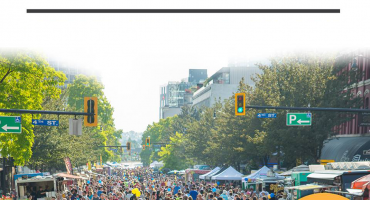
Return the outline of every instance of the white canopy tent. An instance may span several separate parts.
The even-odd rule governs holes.
[[[206,176],[210,176],[218,172],[221,168],[217,167],[215,168],[209,172],[203,175],[200,175],[199,178],[201,179],[205,179]]]
[[[258,178],[268,177],[267,176],[268,171],[270,171],[270,169],[268,167],[264,166],[263,167],[259,169],[259,170],[254,173],[251,174],[247,176],[242,178],[243,180],[246,179],[251,179],[249,180],[254,181]]]
[[[241,178],[243,175],[232,167],[230,165],[230,167],[226,169],[226,170],[219,174],[215,176],[212,176],[211,180],[236,180],[241,181]]]
[[[149,167],[154,168],[159,168],[164,166],[164,165],[163,161],[159,162],[155,161],[149,165],[151,166]]]

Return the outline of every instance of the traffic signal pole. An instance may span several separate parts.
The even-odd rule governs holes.
[[[245,108],[260,109],[273,109],[290,110],[294,110],[313,111],[317,111],[336,112],[346,112],[365,113],[369,113],[370,111],[369,109],[359,109],[353,108],[355,109],[349,108],[337,108],[313,107],[289,107],[271,106],[256,106],[246,105]]]
[[[126,146],[97,146],[100,147],[128,147]]]
[[[76,112],[58,111],[52,111],[38,110],[34,110],[16,109],[0,109],[0,113],[19,113],[36,114],[47,114],[64,115],[76,115],[93,116],[94,114],[95,113],[80,112]]]

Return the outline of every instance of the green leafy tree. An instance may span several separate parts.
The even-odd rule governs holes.
[[[43,99],[47,97],[52,98],[58,98],[61,92],[58,86],[62,86],[66,79],[65,74],[58,72],[51,68],[45,59],[36,54],[24,52],[0,52],[0,107],[10,109],[20,109],[41,110],[42,108]],[[0,141],[1,155],[13,157],[16,165],[23,165],[31,158],[32,154],[31,148],[33,144],[34,140],[33,126],[31,120],[33,115],[27,114],[22,114],[22,134],[12,134],[0,133]],[[1,115],[11,115],[8,113],[1,113]]]
[[[82,75],[78,75],[72,84],[68,85],[68,105],[74,108],[78,111],[83,111],[84,107],[84,97],[92,97],[94,96],[98,98],[98,125],[104,134],[107,139],[105,145],[118,145],[121,135],[115,131],[117,131],[114,124],[113,113],[114,109],[113,108],[106,97],[103,91],[104,87],[101,83],[97,81],[95,77],[89,77]],[[110,159],[115,160],[119,160],[120,156],[118,155],[114,155],[113,151],[103,151],[102,154],[103,161],[106,161]]]
[[[69,135],[69,116],[63,115],[59,117],[59,127],[37,126],[34,127],[35,141],[33,147],[32,146],[33,155],[28,164],[37,168],[50,171],[51,168],[60,169],[65,169],[64,160],[65,157],[69,157],[74,167],[84,165],[89,161],[98,161],[100,154],[105,155],[110,153],[101,148],[96,147],[106,143],[107,139],[104,133],[99,128],[83,127],[83,132],[81,136]],[[69,108],[66,103],[68,98],[66,91],[64,91],[59,99],[45,99],[43,105],[44,109],[66,110],[70,109],[73,110],[73,108]],[[40,119],[47,119],[51,117],[47,115],[42,115]]]
[[[264,74],[255,77],[256,87],[253,93],[253,97],[252,104],[257,105],[287,106],[290,107],[306,107],[309,105],[313,107],[358,107],[361,103],[358,98],[351,96],[349,91],[343,91],[356,81],[354,72],[338,74],[335,65],[334,58],[326,55],[307,55],[292,55],[273,59],[271,66],[260,66]],[[260,147],[261,156],[269,157],[275,154],[279,160],[283,160],[286,166],[291,167],[304,161],[314,163],[319,159],[323,141],[333,134],[333,127],[349,119],[342,116],[338,113],[324,112],[313,112],[314,121],[312,126],[308,127],[287,127],[285,124],[286,112],[281,110],[276,111],[279,116],[275,119],[261,120],[261,128],[257,129],[256,133],[258,133],[254,139]],[[267,113],[273,110],[266,110]]]
[[[176,136],[170,137],[170,143],[164,147],[161,147],[161,151],[157,153],[160,157],[160,159],[159,160],[164,162],[164,164],[163,168],[167,168],[175,170],[180,170],[185,169],[191,165],[191,163],[186,157],[184,151],[184,144],[182,144],[186,141],[184,139],[183,134],[177,133],[174,135]]]

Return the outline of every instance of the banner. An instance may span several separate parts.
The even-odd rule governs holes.
[[[73,174],[73,170],[70,159],[71,158],[68,157],[64,158],[64,159],[67,171],[67,173],[72,175]]]

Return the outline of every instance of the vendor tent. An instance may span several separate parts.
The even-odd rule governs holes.
[[[155,161],[149,165],[151,166],[149,167],[154,168],[159,168],[164,166],[164,165],[163,161],[159,162],[157,161]]]
[[[242,176],[244,175],[242,174],[236,170],[232,167],[230,165],[230,167],[226,169],[226,170],[219,174],[215,176],[212,176],[212,180],[238,180],[240,181]]]
[[[254,181],[258,178],[268,177],[267,176],[268,171],[270,171],[270,169],[268,167],[264,166],[263,167],[254,173],[251,174],[247,176],[242,178],[243,179]]]
[[[55,176],[59,177],[63,177],[69,179],[84,179],[82,177],[74,175],[72,175],[65,173],[59,173],[55,175]]]
[[[205,176],[205,180],[211,180],[212,176],[216,176],[226,170],[228,167],[224,167],[222,168],[218,171],[213,174],[207,175]]]
[[[209,172],[203,175],[200,175],[199,178],[202,179],[206,179],[204,178],[208,175],[210,175],[210,176],[218,172],[221,168],[217,167],[215,168]]]

